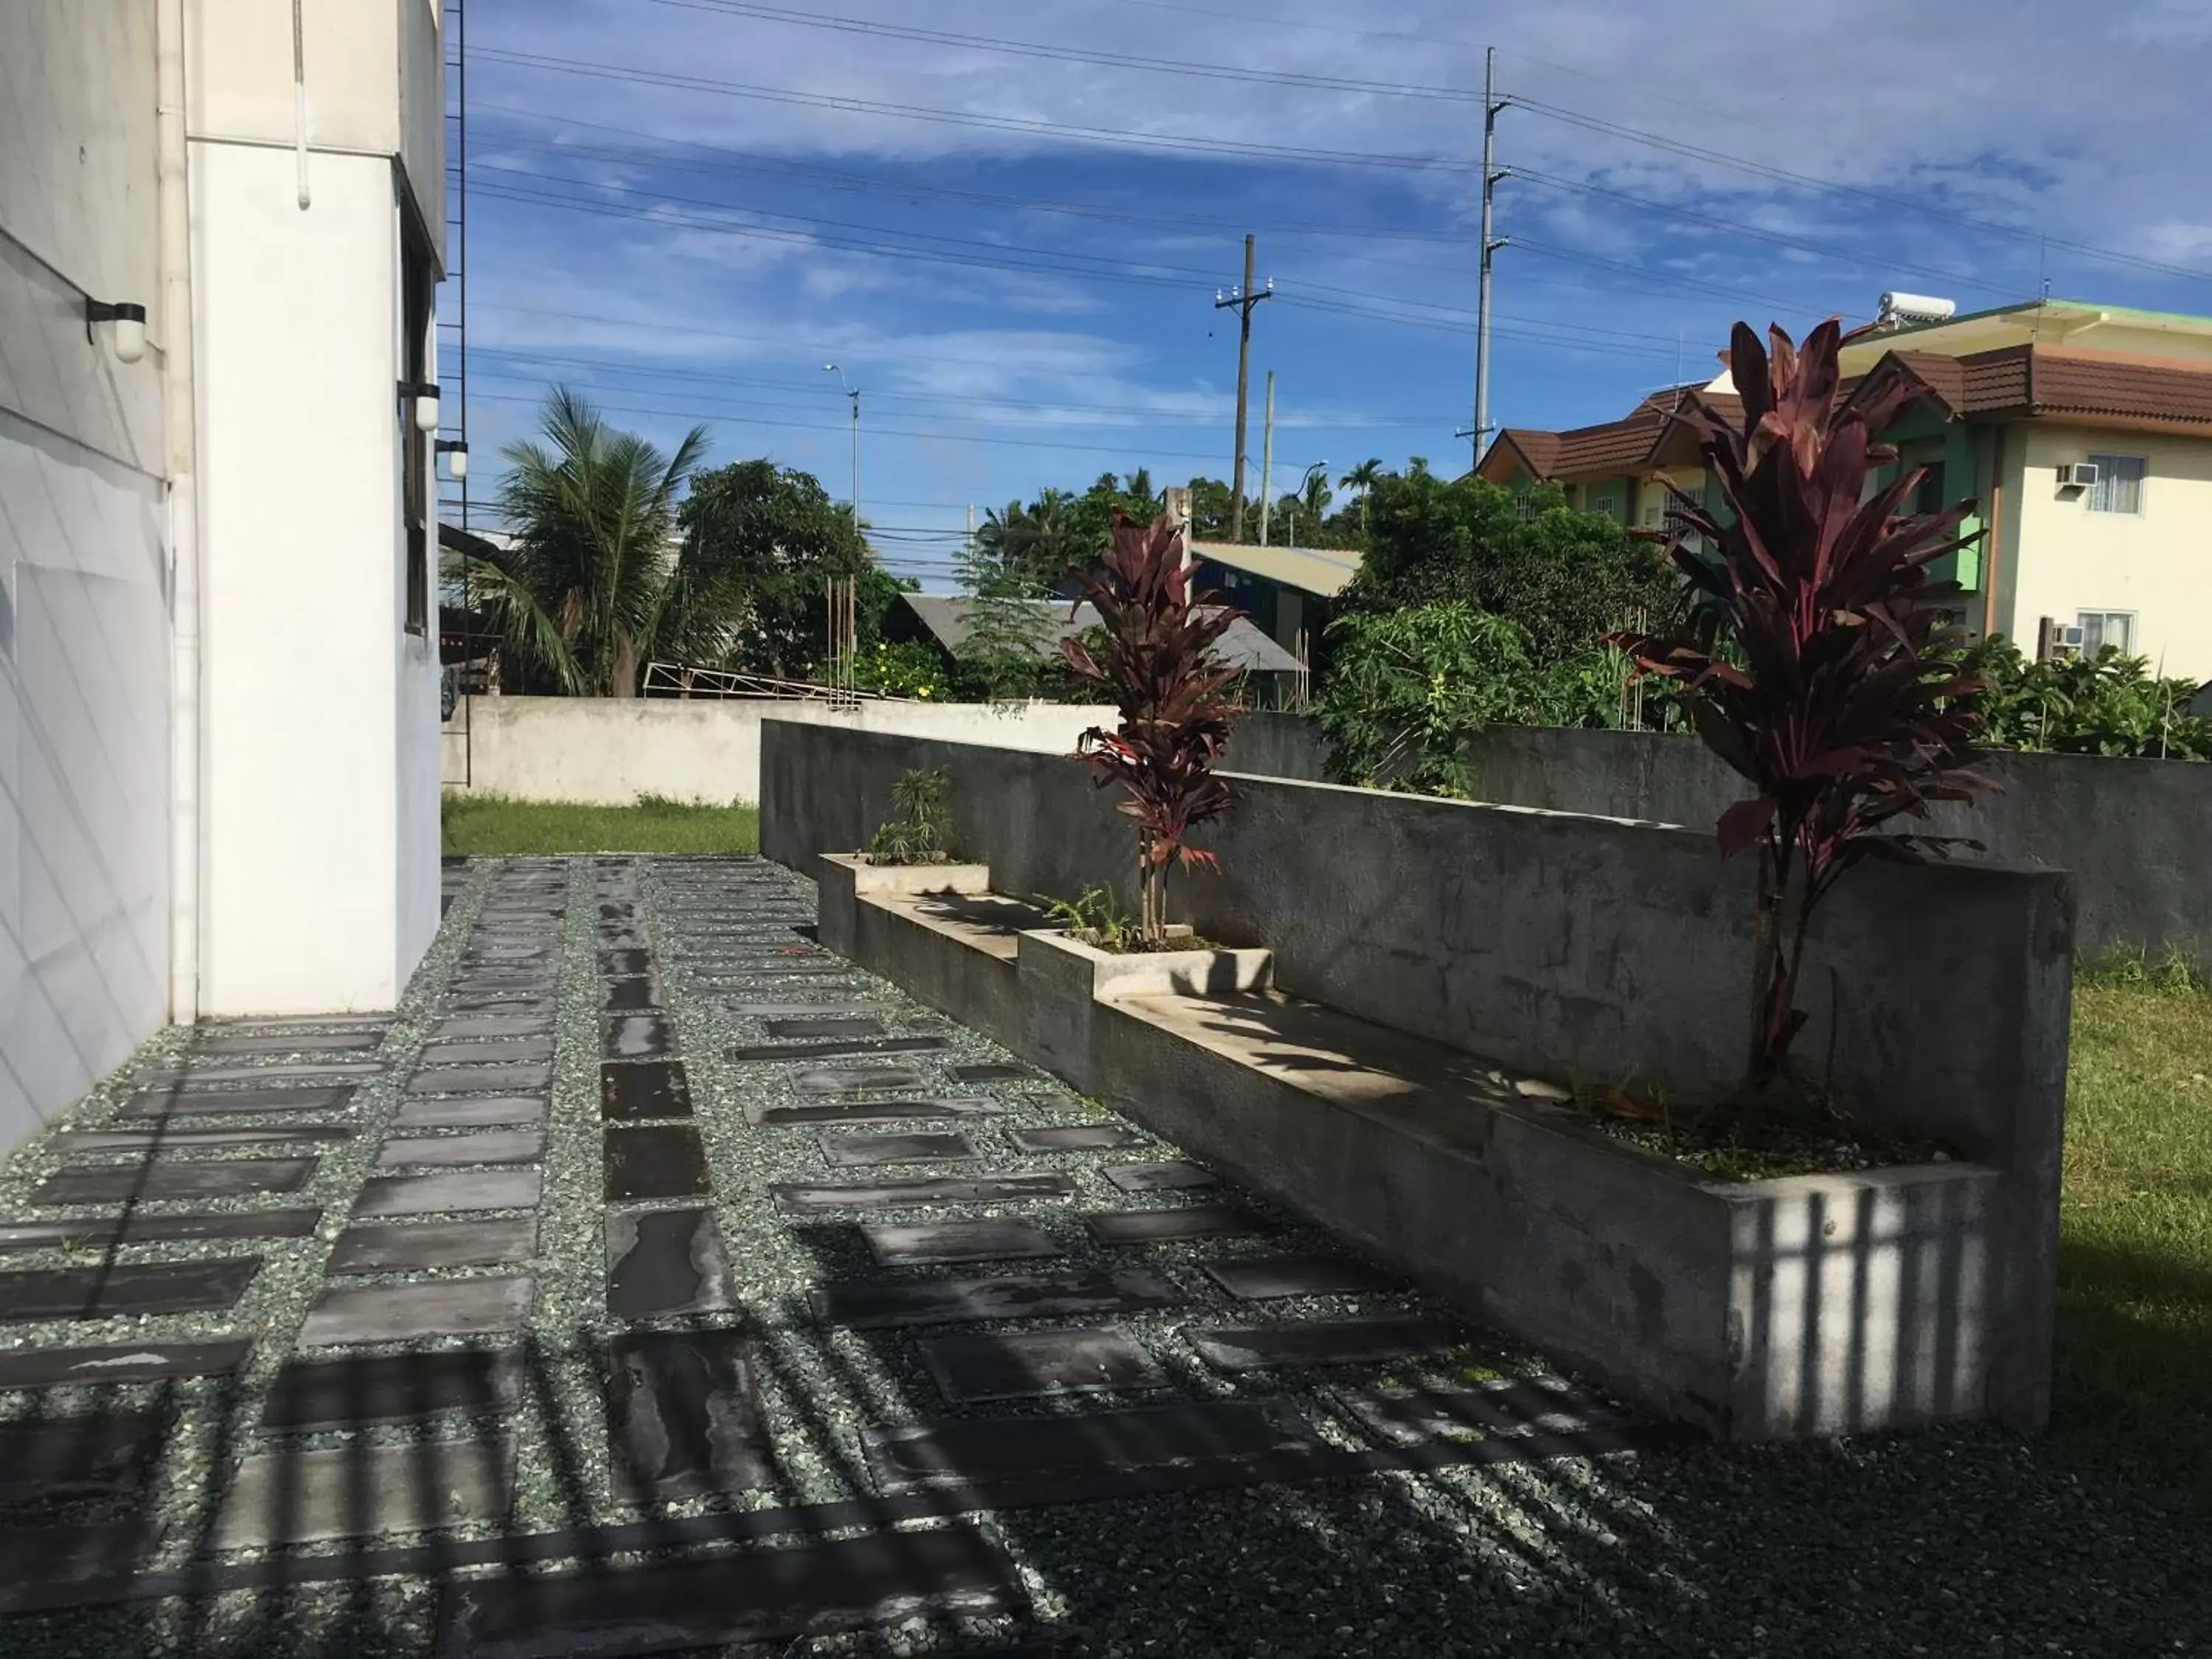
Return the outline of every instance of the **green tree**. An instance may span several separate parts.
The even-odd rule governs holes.
[[[1513,620],[1527,632],[1533,658],[1539,665],[1585,658],[1607,633],[1663,611],[1678,589],[1659,554],[1603,515],[1574,513],[1556,489],[1539,489],[1522,495],[1477,478],[1443,479],[1417,461],[1415,471],[1379,477],[1368,491],[1369,534],[1363,568],[1345,595],[1350,610],[1377,611],[1451,601]]]
[[[976,546],[999,574],[1038,592],[1048,592],[1067,578],[1068,574],[1087,563],[1090,555],[1074,509],[1079,499],[1059,489],[1048,487],[1030,505],[1011,501],[1004,509],[990,509],[976,532]]]
[[[778,678],[801,678],[819,672],[829,651],[827,580],[855,578],[859,645],[872,646],[901,586],[874,562],[848,505],[836,503],[813,475],[756,459],[698,473],[681,514],[687,539],[702,568],[714,572],[720,591],[735,595],[738,623],[720,657],[686,659],[701,665],[727,665]]]
[[[1380,458],[1371,458],[1357,465],[1339,479],[1340,487],[1358,492],[1359,495],[1359,529],[1364,538],[1369,528],[1368,495],[1386,473]]]
[[[1228,484],[1218,479],[1197,477],[1189,482],[1192,536],[1196,539],[1224,543],[1228,539],[1231,520],[1231,494]],[[1256,514],[1247,531],[1251,538],[1256,540]]]
[[[644,664],[658,653],[721,643],[728,639],[736,608],[728,585],[690,544],[676,544],[677,497],[705,447],[704,428],[694,427],[669,457],[637,434],[609,429],[586,401],[563,386],[551,392],[541,414],[542,441],[520,441],[503,452],[509,469],[500,489],[500,506],[515,538],[510,550],[471,560],[486,618],[526,678],[571,695],[635,697]]]

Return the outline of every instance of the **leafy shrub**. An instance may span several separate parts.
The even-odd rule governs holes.
[[[1930,801],[1966,799],[1987,783],[1967,770],[1981,719],[1972,702],[1983,684],[1956,661],[1959,637],[1935,606],[1948,590],[1928,577],[1927,566],[1959,546],[1958,526],[1970,503],[1934,515],[1904,513],[1923,477],[1919,468],[1869,494],[1873,470],[1895,455],[1875,441],[1913,394],[1900,383],[1865,386],[1850,400],[1838,399],[1839,325],[1832,319],[1808,336],[1801,353],[1777,327],[1771,356],[1747,324],[1734,328],[1730,355],[1742,424],[1695,397],[1686,415],[1726,507],[1718,514],[1675,491],[1672,557],[1692,590],[1681,617],[1667,633],[1622,635],[1616,641],[1645,672],[1681,683],[1698,734],[1753,789],[1717,825],[1723,853],[1758,852],[1753,1034],[1742,1106],[1766,1100],[1789,1075],[1789,1049],[1807,1017],[1793,1002],[1808,924],[1821,898],[1865,856],[1917,860],[1944,852],[1938,839],[1886,830],[1899,816],[1926,817]]]
[[[1332,662],[1312,710],[1332,744],[1330,769],[1339,781],[1435,793],[1469,795],[1477,782],[1463,753],[1468,742],[1486,726],[1499,724],[1601,726],[1613,723],[1624,672],[1620,658],[1597,649],[1543,666],[1533,660],[1528,634],[1516,622],[1455,600],[1373,612],[1352,611],[1332,623]]]
[[[944,769],[920,769],[903,772],[891,791],[892,816],[879,825],[871,842],[867,854],[872,863],[895,866],[943,862],[948,856],[946,844],[951,828],[949,805],[950,776]]]
[[[858,690],[878,692],[885,696],[929,700],[945,700],[948,692],[946,669],[936,647],[923,641],[878,641],[872,649],[862,649],[854,660],[854,684]]]
[[[1994,745],[2021,750],[2118,757],[2212,761],[2212,719],[2185,712],[2198,689],[2193,680],[2155,678],[2147,660],[2106,646],[2095,658],[2070,657],[2030,663],[2009,641],[1999,636],[1973,647],[1965,664],[1987,684],[1973,702],[1984,717],[1985,740]]]

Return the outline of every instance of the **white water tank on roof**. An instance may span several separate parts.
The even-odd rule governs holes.
[[[1943,322],[1956,313],[1956,302],[1949,299],[1899,292],[1885,292],[1880,297],[1880,320],[1886,324],[1925,324]]]

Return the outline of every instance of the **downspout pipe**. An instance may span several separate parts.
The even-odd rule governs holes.
[[[1991,473],[1984,539],[1983,578],[1983,639],[1992,638],[1998,630],[1999,603],[1997,587],[2000,571],[2004,509],[2004,477],[2006,427],[2000,422],[1994,428],[1991,447]]]
[[[312,207],[308,157],[307,101],[304,68],[304,32],[301,0],[292,0],[291,18],[293,63],[295,76],[295,161],[297,206],[303,211]]]
[[[185,0],[158,0],[156,21],[157,96],[157,213],[161,274],[161,318],[171,581],[170,929],[169,1012],[172,1023],[188,1025],[198,1018],[201,1000],[201,756],[202,690],[200,525],[197,486],[193,307],[187,138]]]

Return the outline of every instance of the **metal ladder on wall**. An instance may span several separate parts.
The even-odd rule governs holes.
[[[468,157],[465,0],[443,0],[441,10],[446,137],[445,198],[447,278],[440,295],[437,325],[439,374],[443,388],[440,439],[466,444],[468,441]],[[441,783],[467,787],[472,784],[472,714],[475,696],[487,690],[487,672],[480,662],[465,660],[457,665],[459,689],[453,729],[441,735]],[[471,480],[466,470],[462,479],[437,478],[435,520],[471,530]],[[436,600],[442,617],[439,635],[442,671],[444,633],[442,616],[451,598],[465,629],[474,628],[468,564],[459,561],[458,580],[445,577],[441,556]]]

